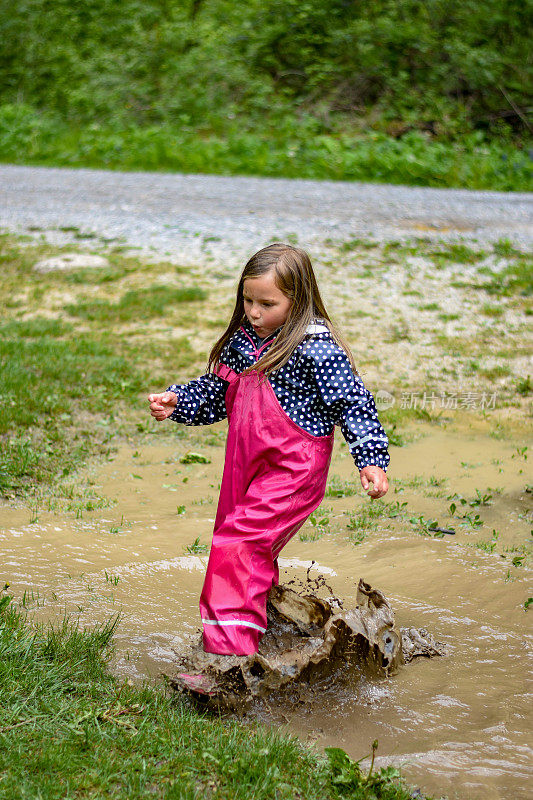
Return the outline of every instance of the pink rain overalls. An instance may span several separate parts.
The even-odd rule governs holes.
[[[315,437],[291,420],[280,405],[268,380],[258,373],[238,374],[221,364],[216,373],[229,383],[225,398],[229,424],[224,470],[208,566],[200,601],[204,650],[212,653],[246,655],[256,652],[267,625],[266,610],[267,596],[272,585],[278,582],[277,555],[321,502],[324,496],[333,443],[333,435]],[[256,361],[269,342],[258,350],[253,346]]]

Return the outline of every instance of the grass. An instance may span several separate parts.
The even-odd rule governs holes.
[[[482,260],[486,257],[486,253],[481,250],[476,250],[462,243],[452,243],[454,244],[441,245],[439,249],[430,251],[429,255],[436,267],[441,267],[448,263],[465,264],[474,264]]]
[[[195,554],[204,553],[209,550],[209,545],[200,542],[200,537],[196,537],[196,539],[190,544],[184,547],[184,551],[188,554]]]
[[[188,303],[204,299],[207,292],[197,287],[172,288],[163,286],[153,286],[142,290],[130,290],[123,295],[118,302],[113,303],[108,300],[83,301],[76,304],[66,304],[65,309],[70,315],[93,321],[104,322],[127,322],[137,320],[141,315],[142,319],[163,316],[168,306],[181,303]]]
[[[489,304],[484,304],[481,309],[481,313],[488,317],[495,318],[501,317],[504,313],[505,309],[500,306],[496,306]]]
[[[348,514],[349,519],[345,527],[350,531],[348,537],[349,541],[356,545],[362,543],[366,537],[367,533],[378,530],[379,525],[379,521],[385,519],[392,519],[402,514],[404,508],[397,501],[394,503],[386,503],[381,500],[374,500],[363,505],[355,511]]]
[[[507,297],[516,296],[531,297],[533,290],[533,262],[530,254],[515,251],[509,256],[510,262],[500,271],[492,271],[490,280],[482,284],[482,288],[490,295]]]
[[[110,257],[113,262],[103,273],[88,270],[65,273],[35,274],[31,268],[38,259],[51,253],[47,245],[26,245],[11,236],[1,235],[0,240],[0,300],[8,309],[0,326],[0,381],[3,412],[0,421],[0,494],[21,496],[39,491],[39,486],[59,494],[63,491],[65,478],[94,456],[109,456],[117,433],[125,434],[136,428],[135,414],[144,404],[144,395],[153,386],[161,385],[179,369],[195,363],[197,359],[187,337],[166,336],[164,341],[154,340],[144,325],[146,318],[171,316],[174,307],[201,304],[206,298],[206,291],[199,287],[152,286],[124,291],[116,301],[109,296],[136,277],[145,279],[146,264],[113,252]],[[119,329],[124,322],[143,325],[141,341]],[[94,508],[101,499],[77,497],[76,511]],[[85,278],[105,296],[87,301]],[[61,292],[67,287],[79,297],[78,302],[64,305]],[[83,327],[65,318],[65,311],[84,320]],[[150,271],[168,270],[168,265],[159,265]],[[22,304],[24,317],[18,312]]]
[[[517,393],[524,397],[528,396],[533,392],[533,388],[530,376],[519,379],[516,383],[516,389]]]
[[[94,415],[113,423],[115,410],[125,396],[137,395],[143,385],[139,368],[123,356],[117,354],[111,343],[90,336],[74,337],[70,327],[38,318],[30,322],[12,321],[0,327],[0,376],[3,410],[0,422],[0,491],[12,490],[19,493],[38,476],[41,482],[49,483],[59,474],[64,477],[91,454],[109,454],[109,436],[106,430],[95,425]]]
[[[308,522],[309,523],[304,530],[299,536],[300,540],[305,542],[310,541],[317,541],[325,534],[330,532],[330,509],[321,506],[317,511],[310,515]]]
[[[343,481],[338,475],[334,475],[329,479],[324,497],[331,498],[335,498],[352,496],[360,493],[360,485],[354,481]]]
[[[332,748],[324,759],[293,739],[265,729],[195,712],[177,696],[150,686],[135,687],[118,681],[107,670],[117,618],[87,631],[67,618],[52,628],[32,624],[5,593],[0,596],[0,800],[55,800],[78,797],[129,800],[151,797],[163,800],[196,800],[200,797],[265,800],[335,800],[342,797],[357,800],[408,800],[413,794],[399,783],[397,770],[390,768],[375,773],[367,778],[342,750]]]
[[[261,175],[274,177],[372,181],[431,186],[460,186],[474,189],[527,190],[531,188],[531,164],[526,147],[519,149],[510,144],[488,141],[480,144],[475,135],[466,135],[459,142],[434,140],[419,132],[412,131],[399,138],[377,131],[326,131],[317,136],[315,126],[310,130],[303,129],[298,119],[287,113],[282,125],[274,113],[270,122],[263,114],[256,124],[244,117],[224,121],[219,130],[192,130],[186,126],[161,123],[141,127],[131,123],[100,123],[77,126],[27,106],[8,105],[0,106],[0,150],[3,162],[76,167],[90,167],[126,170],[147,170],[234,175]],[[265,126],[269,126],[269,137],[264,136]]]

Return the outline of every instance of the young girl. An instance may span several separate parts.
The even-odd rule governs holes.
[[[322,302],[309,257],[303,250],[277,242],[257,252],[247,263],[239,281],[235,307],[228,328],[211,350],[206,375],[183,385],[171,385],[166,392],[149,395],[151,415],[160,421],[167,418],[189,425],[207,425],[228,417],[229,425],[224,470],[210,556],[200,602],[204,650],[211,653],[245,655],[256,652],[267,623],[266,607],[269,590],[278,580],[277,556],[323,499],[332,450],[334,425],[339,424],[360,473],[361,485],[373,499],[387,493],[388,440],[378,419],[373,398],[358,376],[348,347],[334,328]]]

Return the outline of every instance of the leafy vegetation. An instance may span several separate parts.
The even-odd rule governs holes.
[[[23,0],[14,7],[0,8],[0,25],[5,39],[0,64],[0,151],[5,161],[226,173],[249,173],[295,177],[381,180],[438,186],[461,185],[476,188],[526,189],[531,182],[530,135],[528,85],[531,75],[527,7],[517,2],[466,0],[383,0],[359,5],[338,0],[252,0],[244,6],[221,0],[124,1],[120,6],[99,0],[88,5],[78,0]]]

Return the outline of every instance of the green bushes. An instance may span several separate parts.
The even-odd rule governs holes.
[[[271,120],[267,136],[263,122],[253,129],[250,120],[243,120],[242,126],[224,121],[225,129],[220,133],[188,131],[178,126],[166,124],[138,127],[93,123],[81,128],[57,122],[54,136],[42,133],[47,127],[39,122],[40,114],[36,111],[24,118],[26,127],[18,139],[4,118],[4,107],[0,107],[0,158],[4,161],[50,165],[99,167],[129,170],[146,169],[218,174],[256,174],[275,177],[344,180],[366,180],[440,187],[459,186],[475,189],[528,190],[532,183],[533,163],[528,154],[511,143],[486,140],[483,134],[471,134],[455,142],[438,140],[423,132],[412,131],[399,138],[375,131],[357,132],[313,133],[314,126],[291,116],[278,125],[276,119]]]
[[[78,0],[24,0],[0,12],[4,43],[0,65],[1,101],[27,104],[57,112],[68,121],[130,120],[134,125],[168,122],[203,127],[211,118],[242,111],[257,118],[286,99],[327,113],[328,108],[353,114],[376,105],[386,122],[400,117],[405,126],[453,136],[470,127],[500,131],[506,122],[516,129],[524,129],[524,115],[529,103],[527,87],[531,69],[528,36],[529,7],[515,0],[430,0],[384,0],[357,4],[336,0],[252,0],[244,6],[221,0],[198,2],[124,0],[120,5],[101,0],[88,4]]]
[[[514,0],[462,0],[385,0],[358,4],[335,0],[270,0],[238,5],[222,0],[186,3],[126,0],[120,5],[101,0],[89,4],[74,0],[27,0],[0,11],[4,44],[0,61],[0,155],[3,161],[118,168],[386,181],[435,186],[463,186],[472,188],[527,189],[531,184],[527,87],[532,73],[527,33],[528,8]]]

